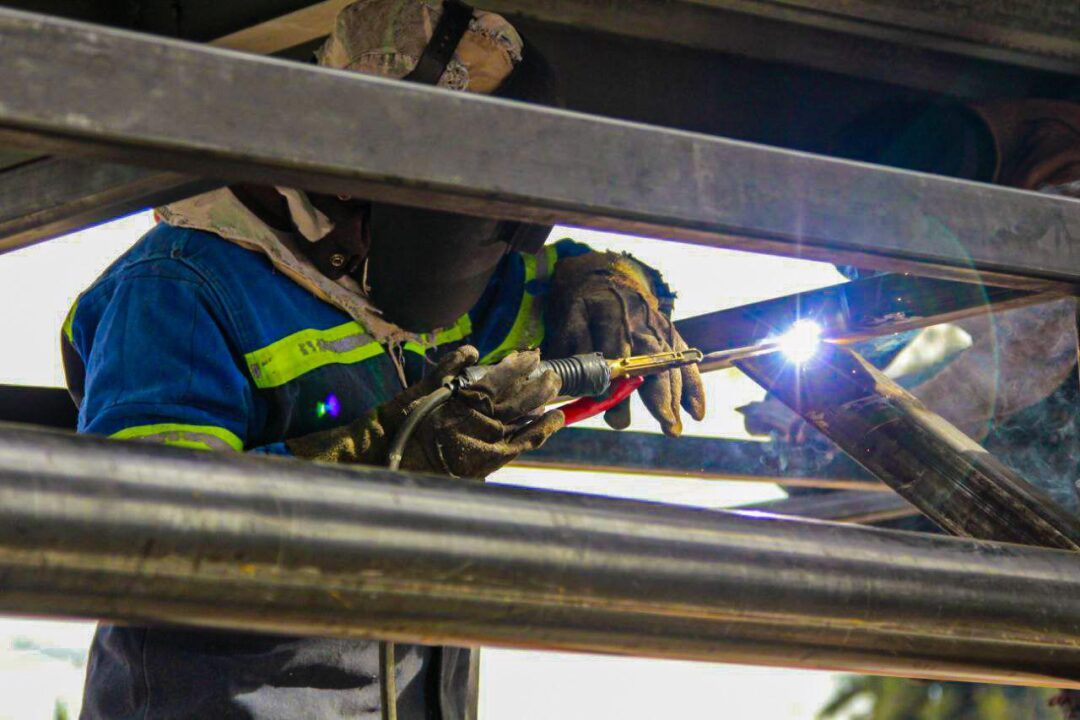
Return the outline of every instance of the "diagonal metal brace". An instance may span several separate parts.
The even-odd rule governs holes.
[[[1047,494],[1030,484],[852,350],[825,343],[811,363],[796,365],[777,353],[738,362],[738,367],[817,428],[857,461],[950,534],[1080,551],[1080,521],[1056,504]]]

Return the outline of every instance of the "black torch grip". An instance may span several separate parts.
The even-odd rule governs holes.
[[[563,397],[583,397],[600,395],[608,389],[611,379],[609,365],[601,353],[591,353],[572,356],[568,358],[541,361],[536,369],[530,375],[530,379],[538,377],[548,370],[554,371],[561,379],[561,389],[559,395]],[[456,387],[463,388],[480,381],[491,370],[491,366],[473,366],[464,370],[462,374],[455,382]]]
[[[601,353],[592,353],[572,356],[568,358],[541,361],[534,374],[540,375],[547,370],[552,370],[558,375],[561,381],[560,397],[579,397],[596,396],[605,392],[610,384],[610,366]]]

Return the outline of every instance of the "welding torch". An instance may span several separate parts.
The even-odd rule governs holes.
[[[566,426],[575,423],[613,407],[629,397],[644,381],[647,376],[698,363],[705,357],[701,351],[693,349],[611,359],[607,359],[600,353],[582,354],[560,359],[542,360],[528,378],[535,379],[550,370],[559,377],[561,385],[559,401],[574,400],[560,408],[564,415]],[[388,464],[391,469],[398,469],[407,442],[420,422],[459,391],[479,382],[493,367],[476,365],[467,368],[458,376],[447,381],[437,390],[421,399],[406,419],[394,437],[390,447]]]

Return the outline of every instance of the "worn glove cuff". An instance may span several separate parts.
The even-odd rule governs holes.
[[[385,465],[389,441],[383,417],[376,410],[348,425],[314,433],[303,437],[285,440],[286,446],[295,457],[325,462],[352,464]]]
[[[657,300],[658,308],[665,316],[670,317],[673,310],[676,294],[664,280],[660,272],[648,265],[638,260],[629,254],[623,254],[620,259],[624,262],[617,263],[616,267],[621,268],[627,265],[632,266],[630,272],[636,274]]]
[[[664,280],[660,272],[625,253],[603,252],[593,252],[562,261],[557,267],[554,280],[555,287],[571,287],[579,289],[588,284],[587,276],[605,277],[643,297],[649,304],[667,316],[672,312],[676,295]]]

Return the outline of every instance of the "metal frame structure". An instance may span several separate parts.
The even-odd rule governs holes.
[[[564,648],[1080,688],[1076,550],[1080,525],[844,348],[830,347],[833,372],[797,378],[765,357],[739,366],[776,392],[909,502],[881,492],[784,501],[743,512],[867,522],[907,515],[913,506],[971,541],[426,480],[381,470],[314,469],[289,462],[201,454],[0,427],[0,607],[8,611],[380,637],[396,640]],[[588,226],[678,241],[840,262],[921,276],[888,276],[682,321],[680,331],[705,350],[752,344],[809,311],[834,341],[853,340],[1076,294],[1080,284],[1080,202],[871,166],[678,130],[413,86],[0,8],[0,141],[23,152],[0,177],[0,251],[11,250],[121,213],[237,180],[274,183],[509,219]],[[899,65],[907,87],[940,91],[943,67],[961,73],[960,96],[979,96],[988,88],[1069,85],[1080,70],[1076,5],[1048,0],[1037,14],[1003,15],[990,2],[974,26],[939,3],[855,3],[826,0],[619,0],[492,1],[485,6],[538,21],[774,60],[788,59],[829,71],[857,64],[868,78],[887,76]],[[658,440],[570,433],[532,461],[550,467],[577,466],[597,442],[637,443],[608,469],[693,471]],[[323,2],[218,39],[217,45],[273,53],[304,41],[341,2]],[[857,471],[831,478],[835,487],[884,488]],[[250,131],[252,107],[275,120]]]

